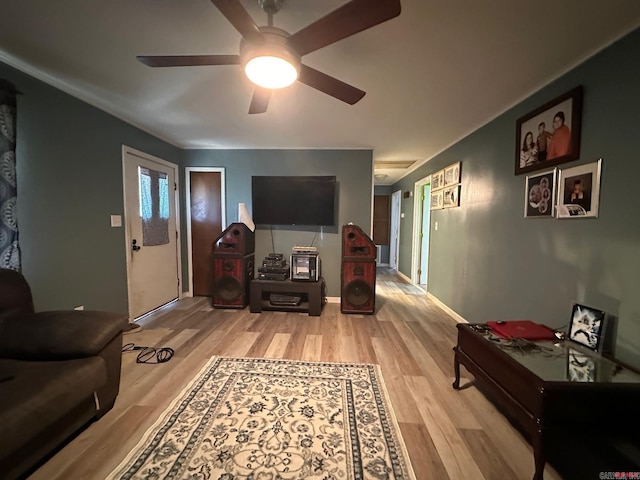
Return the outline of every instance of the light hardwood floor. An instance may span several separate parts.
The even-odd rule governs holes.
[[[341,313],[339,304],[327,304],[319,318],[297,313],[269,312],[251,314],[248,307],[243,310],[212,309],[208,297],[185,298],[145,319],[142,332],[124,336],[124,341],[147,346],[167,346],[175,349],[175,357],[167,363],[154,365],[135,364],[135,353],[124,354],[120,392],[114,408],[99,421],[94,423],[31,476],[30,480],[103,479],[122,459],[159,415],[212,355],[282,358],[316,361],[379,363],[418,479],[459,480],[507,480],[532,479],[534,470],[532,450],[528,443],[474,386],[457,391],[453,390],[453,347],[456,341],[455,320],[427,297],[421,289],[407,284],[388,269],[379,268],[377,284],[376,315],[346,315]],[[558,480],[562,478],[547,465],[545,480]],[[473,378],[462,367],[463,385]]]

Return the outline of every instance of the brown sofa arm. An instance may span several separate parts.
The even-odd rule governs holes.
[[[0,358],[8,358],[28,360],[60,360],[93,356],[99,354],[103,348],[122,332],[128,322],[128,316],[118,313],[95,311],[52,311],[0,318]]]
[[[30,288],[25,278],[19,272],[8,269],[0,269],[0,318],[7,318],[16,315],[21,315],[35,312],[34,308],[32,296]]]

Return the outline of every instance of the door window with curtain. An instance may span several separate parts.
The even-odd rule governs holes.
[[[157,171],[143,167],[139,167],[140,197],[140,215],[142,219],[143,246],[154,246],[169,244],[169,193],[168,176],[166,173]]]
[[[6,80],[0,79],[0,267],[19,271],[21,267],[21,262],[18,238],[17,205],[16,147],[16,91],[15,86]]]

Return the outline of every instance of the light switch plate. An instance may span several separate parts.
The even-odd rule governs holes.
[[[122,227],[122,216],[120,215],[111,215],[110,217],[111,223],[111,227]]]

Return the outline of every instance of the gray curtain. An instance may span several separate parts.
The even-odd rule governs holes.
[[[18,238],[17,207],[16,154],[16,90],[13,84],[0,78],[0,267],[19,271],[21,267],[21,262]]]

